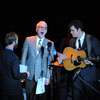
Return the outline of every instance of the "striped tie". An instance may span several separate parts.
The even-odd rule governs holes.
[[[81,43],[80,38],[78,41],[79,45],[78,50],[81,50]]]
[[[37,47],[37,55],[39,54],[41,47],[41,43],[40,45],[41,40],[39,40]]]

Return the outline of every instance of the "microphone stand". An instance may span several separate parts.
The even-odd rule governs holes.
[[[49,51],[48,56],[48,64],[50,71],[50,89],[51,99],[49,100],[53,100],[53,65],[50,65],[51,62],[50,63],[49,61],[49,57],[51,57],[51,60],[50,61],[54,61],[53,60],[53,59],[50,53],[50,50],[47,51]]]
[[[100,91],[99,91],[95,88],[89,84],[89,83],[84,80],[78,75],[80,73],[75,73],[76,75],[72,78],[75,79],[76,77],[84,83],[93,90],[100,95]]]

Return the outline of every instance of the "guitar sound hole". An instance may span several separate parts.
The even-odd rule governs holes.
[[[74,61],[74,65],[77,66],[81,64],[81,62]]]
[[[78,62],[82,61],[82,58],[79,56],[77,56],[77,60]]]

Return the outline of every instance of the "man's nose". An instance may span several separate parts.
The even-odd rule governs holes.
[[[43,28],[41,28],[41,30],[46,30]]]

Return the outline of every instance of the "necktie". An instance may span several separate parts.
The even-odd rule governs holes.
[[[78,50],[81,50],[81,43],[80,38],[78,41],[79,45]]]
[[[41,40],[39,40],[37,47],[37,55],[39,54],[41,47],[41,43],[40,45]]]

